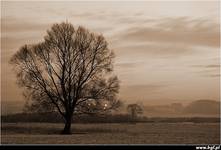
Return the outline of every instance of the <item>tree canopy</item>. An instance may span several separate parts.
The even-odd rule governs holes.
[[[66,22],[55,24],[48,30],[43,42],[31,45],[24,45],[15,53],[11,59],[11,62],[14,66],[16,72],[19,85],[24,88],[24,94],[28,101],[27,105],[32,111],[36,110],[38,111],[45,110],[58,111],[62,116],[65,122],[65,127],[63,133],[70,133],[71,120],[74,113],[92,113],[90,114],[106,111],[115,108],[120,104],[117,99],[117,95],[119,88],[119,80],[113,73],[113,64],[114,52],[108,48],[108,44],[104,37],[101,35],[93,33],[82,27],[75,29],[73,25]]]

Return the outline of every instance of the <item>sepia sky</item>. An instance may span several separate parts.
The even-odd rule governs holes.
[[[91,31],[103,34],[109,44],[109,47],[115,51],[116,56],[114,65],[115,69],[114,73],[119,76],[121,87],[119,97],[128,103],[137,102],[141,102],[145,104],[164,104],[170,102],[177,102],[186,103],[194,100],[205,99],[219,100],[219,80],[220,76],[219,63],[220,55],[219,16],[219,1],[188,1],[184,2],[168,1],[153,1],[133,2],[129,1],[115,2],[60,2],[56,1],[50,2],[1,2],[1,101],[24,101],[22,95],[22,90],[16,86],[16,79],[11,67],[8,63],[10,58],[22,45],[35,43],[42,41],[47,29],[54,23],[59,23],[63,21],[69,21],[76,27],[81,25],[87,28]]]

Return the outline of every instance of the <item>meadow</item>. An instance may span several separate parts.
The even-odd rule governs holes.
[[[220,123],[204,123],[182,122],[173,123],[159,122],[154,122],[152,123],[100,123],[80,124],[78,123],[72,124],[72,135],[61,135],[60,132],[63,128],[63,124],[59,123],[1,123],[1,143],[4,144],[216,144],[220,143]]]

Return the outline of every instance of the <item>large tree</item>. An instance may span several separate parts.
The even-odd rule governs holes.
[[[29,100],[33,110],[38,109],[46,109],[56,111],[61,115],[64,120],[65,125],[62,134],[71,134],[71,121],[74,113],[95,113],[108,110],[113,108],[119,104],[116,96],[119,89],[119,82],[117,77],[113,73],[113,61],[114,55],[113,51],[108,48],[108,44],[102,35],[89,32],[88,30],[82,27],[74,28],[72,24],[65,22],[59,24],[55,24],[48,30],[43,42],[32,45],[24,45],[15,53],[11,59],[11,62],[14,66],[15,71],[17,75],[18,83],[24,90],[25,95]]]

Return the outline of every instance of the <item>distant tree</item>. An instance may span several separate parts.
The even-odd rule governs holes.
[[[65,125],[62,134],[71,134],[71,121],[74,113],[85,113],[92,114],[106,111],[112,109],[117,108],[119,103],[117,99],[117,95],[119,88],[119,82],[117,76],[113,76],[113,61],[114,55],[113,51],[108,48],[108,44],[102,35],[92,33],[82,27],[74,28],[72,24],[65,22],[67,23],[55,24],[48,30],[43,42],[32,45],[23,45],[18,52],[12,57],[10,62],[14,65],[15,72],[17,73],[18,84],[25,89],[24,94],[28,100],[26,106],[32,111],[40,111],[44,110],[49,111],[58,111],[64,120]]]
[[[141,106],[137,104],[130,104],[127,106],[127,110],[128,112],[132,118],[132,119],[136,119],[138,115],[138,114],[142,114],[143,112],[143,110]]]

